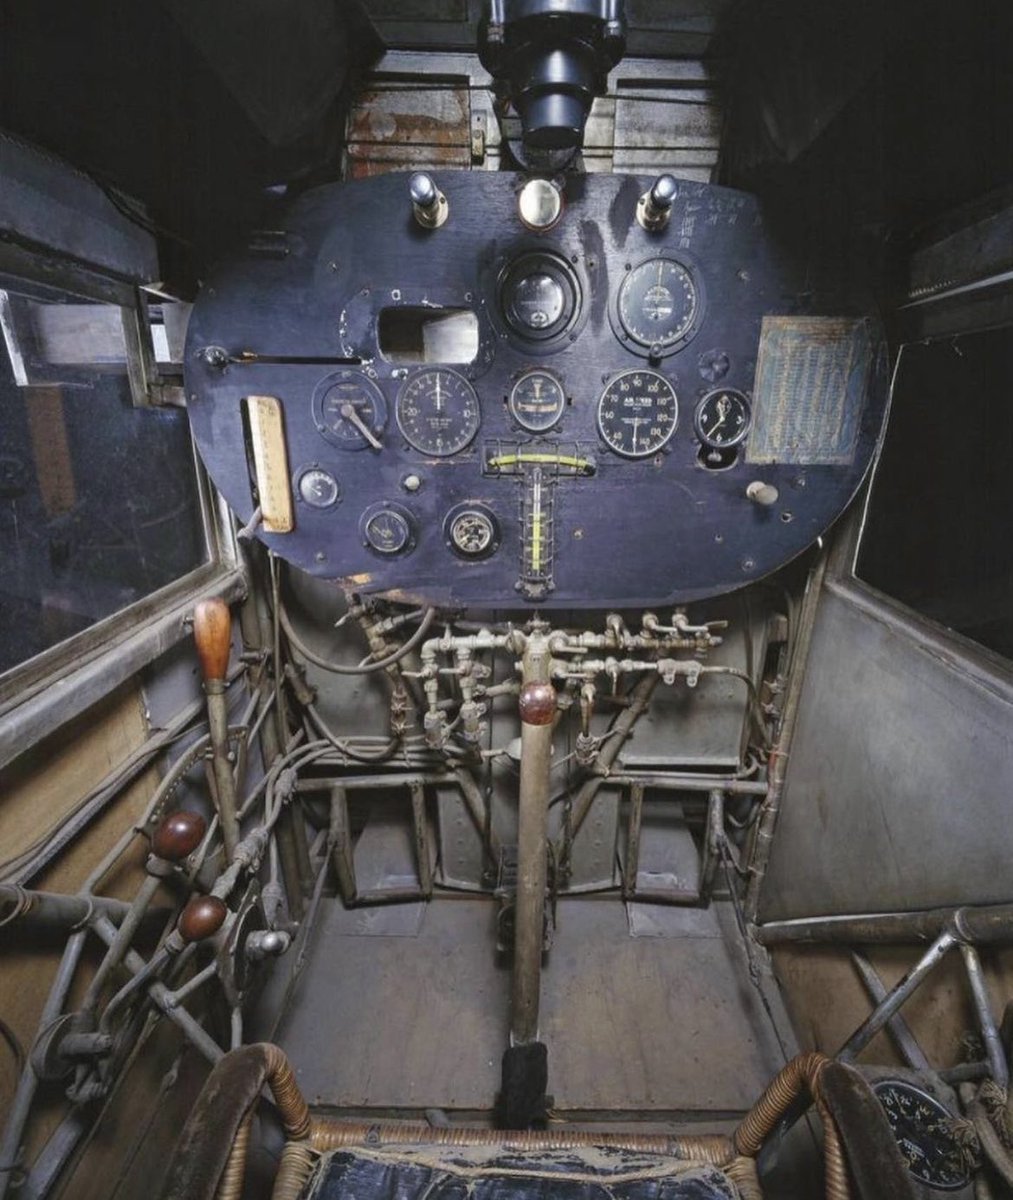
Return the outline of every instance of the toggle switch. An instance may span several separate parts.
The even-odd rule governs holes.
[[[421,171],[410,176],[409,187],[415,220],[424,228],[433,229],[440,227],[446,220],[449,214],[449,207],[445,196],[440,192],[431,176]]]
[[[661,232],[667,225],[670,218],[672,206],[678,191],[677,183],[674,177],[666,173],[658,177],[650,189],[639,198],[636,214],[638,222],[648,232]]]

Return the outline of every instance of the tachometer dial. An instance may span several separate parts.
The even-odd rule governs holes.
[[[748,399],[740,392],[733,389],[718,389],[707,394],[700,402],[696,410],[694,424],[696,433],[702,444],[710,448],[722,449],[737,445],[743,440],[748,432],[750,420],[750,408]]]
[[[330,442],[344,450],[361,450],[367,447],[382,449],[382,435],[387,419],[386,399],[377,384],[360,372],[348,370],[335,372],[322,379],[315,389],[313,400],[313,412],[317,430]]]
[[[915,1179],[933,1189],[947,1191],[957,1191],[969,1183],[968,1169],[953,1131],[952,1115],[942,1103],[926,1091],[905,1081],[887,1079],[873,1083],[873,1089],[883,1108],[892,1132],[910,1173]]]
[[[509,396],[508,407],[511,417],[525,430],[536,433],[545,432],[557,424],[563,413],[566,401],[563,386],[555,376],[543,370],[532,370],[522,375],[515,384]]]
[[[597,417],[600,434],[610,449],[625,457],[640,458],[656,453],[668,442],[675,430],[678,419],[678,401],[673,385],[663,376],[646,368],[622,372],[608,384],[599,400]]]
[[[422,453],[439,457],[447,457],[465,448],[474,438],[480,426],[480,412],[478,398],[471,384],[462,376],[450,369],[423,369],[408,380],[399,394],[396,411],[399,428],[410,445]]]
[[[654,258],[637,266],[626,275],[619,289],[617,312],[622,335],[648,353],[667,354],[687,342],[699,323],[701,300],[699,289],[689,269],[673,259]]]

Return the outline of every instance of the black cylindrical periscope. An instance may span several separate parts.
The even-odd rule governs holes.
[[[497,78],[500,88],[521,120],[521,150],[534,154],[575,153],[583,144],[584,130],[594,97],[605,92],[608,71],[620,59],[625,47],[625,29],[621,0],[498,0],[481,30],[479,51],[483,64]]]

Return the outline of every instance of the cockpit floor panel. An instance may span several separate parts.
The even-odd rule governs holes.
[[[720,1119],[746,1110],[783,1062],[748,973],[728,905],[714,904],[714,921],[691,920],[683,936],[631,936],[625,905],[612,897],[561,900],[554,943],[544,971],[541,1035],[549,1048],[549,1088],[557,1110],[578,1114],[636,1113]],[[295,1065],[300,1085],[311,1104],[335,1109],[420,1110],[433,1107],[479,1114],[491,1109],[500,1083],[500,1059],[507,1040],[510,972],[495,954],[495,905],[486,899],[437,899],[427,906],[416,936],[366,936],[336,900],[325,901],[309,958],[276,1037]],[[266,993],[252,1037],[270,1033],[270,1003],[279,1001],[281,991]]]

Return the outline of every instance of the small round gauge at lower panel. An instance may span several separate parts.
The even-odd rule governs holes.
[[[318,432],[328,441],[342,450],[361,450],[369,447],[380,448],[388,413],[386,398],[377,384],[362,372],[351,370],[342,370],[327,375],[317,384],[312,401],[313,416]]]
[[[695,411],[694,426],[697,437],[704,446],[720,450],[738,445],[746,436],[749,430],[751,415],[749,400],[741,391],[726,388],[713,390],[703,397]]]
[[[463,376],[448,368],[429,368],[417,372],[404,383],[397,400],[396,413],[399,428],[410,445],[421,453],[438,457],[448,457],[466,448],[477,434],[481,421],[479,401],[474,388]]]
[[[496,517],[484,504],[464,502],[451,509],[444,521],[444,532],[448,547],[460,557],[470,560],[484,559],[495,552],[500,543],[500,528]]]
[[[332,474],[319,466],[313,465],[303,469],[296,475],[296,494],[299,500],[309,507],[320,510],[331,508],[340,501],[341,495],[340,486]]]
[[[600,435],[609,448],[619,455],[631,458],[647,457],[661,450],[672,437],[678,422],[678,399],[673,385],[662,374],[646,369],[635,369],[620,373],[608,383],[599,400],[597,418]]]
[[[410,512],[397,502],[379,502],[366,509],[360,518],[359,529],[364,545],[376,553],[387,557],[406,553],[414,548],[416,537],[415,522]]]
[[[953,1116],[944,1104],[922,1088],[903,1080],[881,1079],[871,1085],[881,1104],[908,1171],[914,1179],[932,1189],[940,1191],[957,1191],[969,1185],[970,1178],[963,1153],[953,1131]]]
[[[562,383],[552,374],[540,368],[523,373],[518,379],[511,390],[508,402],[508,411],[516,423],[528,432],[543,433],[554,427],[562,417],[567,401]]]

